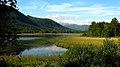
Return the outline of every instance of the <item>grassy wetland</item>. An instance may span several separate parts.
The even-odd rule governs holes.
[[[61,37],[50,39],[49,41],[59,46],[63,47],[68,48],[72,47],[76,45],[83,45],[81,46],[88,45],[92,45],[98,47],[103,46],[103,41],[106,39],[112,40],[113,41],[118,44],[119,42],[119,38],[113,38],[115,37],[111,38],[105,38],[101,37],[102,38],[96,37],[88,37],[74,36],[63,36],[65,37]]]
[[[112,63],[117,66],[119,61],[120,55],[119,50],[120,48],[119,43],[119,39],[117,36],[116,38],[114,37],[109,38],[97,37],[91,37],[75,36],[53,36],[49,35],[51,36],[46,35],[48,36],[43,36],[43,37],[39,39],[29,40],[20,40],[19,42],[28,48],[36,47],[45,46],[52,44],[56,45],[60,47],[66,48],[69,50],[62,55],[58,55],[44,56],[32,56],[28,55],[30,56],[21,55],[23,56],[19,55],[1,55],[5,60],[8,66],[39,66],[44,67],[48,66],[48,67],[52,66],[57,67],[61,66],[65,67],[63,66],[67,66],[69,67],[69,63],[74,63],[73,65],[78,65],[79,67],[79,64],[75,64],[78,63],[80,63],[84,65],[88,65],[87,64],[87,63],[90,63],[90,66],[91,65],[100,67],[98,66],[105,66],[102,64],[106,64],[106,65],[110,66],[112,65],[108,65],[111,63],[106,63],[100,64],[100,62],[106,61],[102,58],[107,58],[113,53],[113,57],[112,55],[111,58],[115,59],[111,61],[115,61],[115,63]],[[20,37],[41,37],[41,35],[23,35]],[[106,54],[105,57],[103,54],[105,53],[103,53],[105,50]],[[84,56],[81,56],[81,54],[82,52]],[[73,59],[71,59],[71,62],[69,61],[73,56]],[[101,61],[99,61],[97,60],[101,59]],[[82,51],[80,54],[79,51]],[[98,62],[94,62],[94,61],[97,61]],[[107,46],[107,47],[105,46],[106,44]],[[100,57],[99,58],[99,59],[96,58]],[[89,58],[89,60],[86,59]],[[93,57],[94,59],[94,60],[93,62]],[[84,61],[85,61],[87,62],[83,62]],[[99,52],[100,54],[98,54]],[[115,56],[114,54],[115,52]],[[106,57],[107,55],[108,57]],[[79,56],[79,60],[78,58]],[[80,60],[81,58],[81,62]],[[90,61],[91,62],[92,62],[91,64]],[[86,64],[85,64],[83,63],[86,63]],[[101,58],[100,56],[101,55]],[[85,56],[87,57],[84,57]],[[96,64],[97,63],[99,64]]]

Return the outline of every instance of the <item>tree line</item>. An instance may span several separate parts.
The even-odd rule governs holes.
[[[87,34],[87,36],[91,36],[100,37],[109,37],[120,36],[120,24],[118,20],[116,19],[118,18],[113,18],[111,22],[110,23],[108,22],[103,22],[105,21],[101,22],[97,22],[93,21],[89,27]]]

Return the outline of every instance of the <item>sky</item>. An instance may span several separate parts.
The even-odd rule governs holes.
[[[90,25],[92,21],[100,22],[103,21],[110,22],[112,18],[116,17],[119,21],[120,19],[120,0],[18,0],[17,6],[18,6],[20,12],[24,13],[23,14],[32,16],[40,18],[48,18],[52,19],[57,22],[62,24],[66,23],[64,24],[71,24],[86,25]]]

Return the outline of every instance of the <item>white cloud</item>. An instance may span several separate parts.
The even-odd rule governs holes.
[[[51,14],[46,16],[44,17],[46,18],[48,18],[52,19],[57,22],[64,25],[65,24],[72,24],[85,25],[90,25],[92,21],[100,22],[105,21],[106,22],[110,22],[111,20],[114,16],[105,17],[101,17],[97,18],[98,17],[94,18],[93,17],[87,18],[85,18],[79,15],[74,15],[60,14]],[[119,19],[119,18],[118,17],[118,19]]]
[[[84,25],[88,24],[89,25],[91,21],[94,21],[92,20],[84,20],[80,19],[80,16],[72,15],[66,15],[56,14],[53,14],[45,16],[45,18],[48,18],[52,19],[57,22],[64,25],[65,24],[73,24]],[[73,19],[70,19],[71,18]]]

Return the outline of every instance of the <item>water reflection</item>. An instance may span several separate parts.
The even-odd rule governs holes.
[[[62,55],[65,51],[66,53],[67,49],[59,47],[55,46],[57,45],[52,45],[50,46],[46,46],[38,47],[30,49],[26,49],[20,53],[22,54],[20,55],[26,55],[39,56],[44,56],[57,55]]]
[[[42,37],[21,37],[16,40],[31,40],[38,39],[42,39]]]

